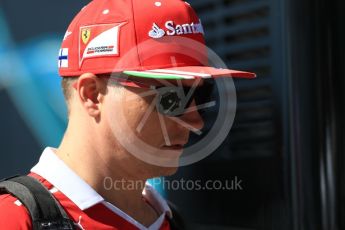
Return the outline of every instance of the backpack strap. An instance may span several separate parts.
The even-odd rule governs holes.
[[[73,221],[69,218],[67,214],[55,198],[49,191],[46,187],[42,185],[39,181],[32,177],[28,176],[15,176],[17,177],[8,178],[0,182],[0,194],[5,194],[9,193],[19,199],[29,212],[32,220],[33,230],[70,230],[75,229]]]

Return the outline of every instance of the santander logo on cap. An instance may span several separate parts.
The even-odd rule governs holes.
[[[199,19],[199,23],[188,23],[180,25],[178,23],[176,26],[174,22],[170,20],[165,23],[165,30],[161,29],[156,23],[153,23],[152,30],[149,31],[148,35],[152,38],[157,39],[162,37],[166,35],[169,36],[180,35],[193,34],[197,34],[199,33],[204,34],[204,31],[200,20]]]

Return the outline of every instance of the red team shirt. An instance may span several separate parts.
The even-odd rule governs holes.
[[[171,211],[165,200],[160,195],[152,186],[146,185],[143,194],[144,199],[162,215],[149,227],[144,226],[115,206],[106,201],[91,187],[76,174],[61,160],[55,154],[52,148],[46,148],[41,156],[39,161],[31,170],[30,176],[37,178],[57,199],[67,212],[75,224],[77,228],[84,230],[138,230],[170,230],[168,219],[172,217]],[[0,230],[24,230],[32,228],[31,219],[27,210],[16,198],[10,195],[0,195]]]

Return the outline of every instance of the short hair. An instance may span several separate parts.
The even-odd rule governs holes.
[[[61,86],[63,91],[64,99],[65,97],[66,102],[70,100],[72,96],[73,92],[72,90],[73,84],[77,81],[77,77],[63,77],[61,82]]]
[[[70,100],[72,99],[74,92],[73,85],[78,79],[78,77],[75,77],[71,76],[69,77],[62,77],[61,84],[62,89],[63,93],[66,103],[68,115],[70,114]],[[109,82],[108,86],[110,86],[118,92],[120,92],[120,89],[123,88],[122,86],[113,81]],[[110,78],[110,75],[103,75],[105,76],[109,76]]]
[[[73,93],[73,85],[77,80],[79,78],[75,77],[63,77],[61,81],[61,85],[62,89],[66,104],[67,108],[67,114],[69,118],[70,112],[70,101],[72,97]]]

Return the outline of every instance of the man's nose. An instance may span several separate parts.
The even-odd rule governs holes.
[[[194,129],[201,130],[204,126],[204,122],[202,117],[197,109],[197,106],[194,99],[188,108],[187,107],[185,112],[181,117],[181,119],[189,125],[193,127]]]

